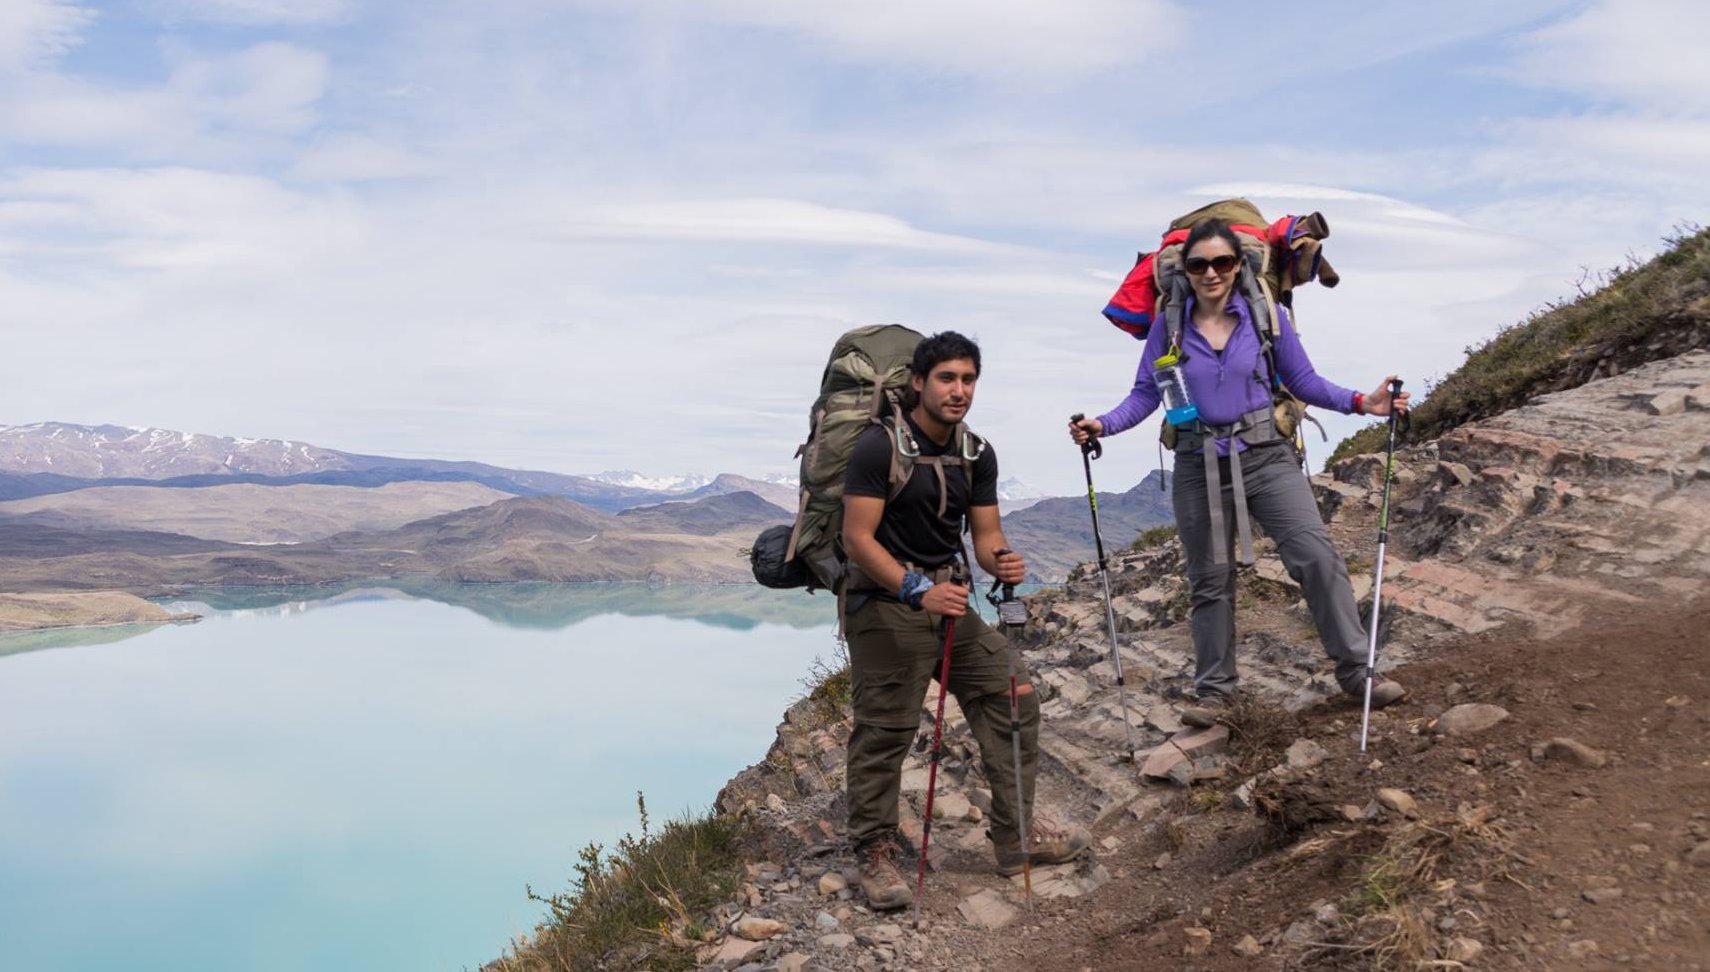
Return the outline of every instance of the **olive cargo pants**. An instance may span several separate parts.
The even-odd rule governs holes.
[[[844,618],[851,665],[854,719],[847,754],[848,835],[857,846],[898,827],[901,766],[922,724],[921,711],[928,687],[938,676],[945,641],[936,616],[875,597]],[[957,620],[947,689],[956,697],[980,751],[981,761],[992,792],[991,839],[999,845],[1014,844],[1019,838],[1013,753],[1010,735],[1009,683],[1006,638],[971,611]],[[1039,701],[1034,692],[1019,695],[1023,781],[1028,808],[1032,807],[1038,753]],[[1017,685],[1028,684],[1026,671],[1018,658]]]

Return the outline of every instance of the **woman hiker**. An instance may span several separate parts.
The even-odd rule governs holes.
[[[1357,698],[1364,695],[1366,639],[1344,560],[1332,544],[1290,440],[1279,435],[1272,421],[1269,369],[1249,303],[1236,286],[1241,267],[1240,244],[1229,224],[1214,218],[1193,229],[1182,249],[1192,293],[1184,305],[1180,369],[1199,419],[1178,429],[1173,501],[1178,532],[1184,546],[1191,597],[1197,704],[1182,711],[1182,722],[1196,727],[1211,727],[1237,691],[1234,533],[1245,533],[1249,513],[1273,539],[1287,571],[1301,587],[1342,691]],[[1406,411],[1409,393],[1390,396],[1388,378],[1370,393],[1357,393],[1324,380],[1315,371],[1285,310],[1278,306],[1278,331],[1271,356],[1286,388],[1307,404],[1344,413],[1386,416],[1394,409]],[[1170,337],[1160,325],[1149,333],[1134,387],[1119,405],[1097,418],[1070,422],[1070,433],[1078,445],[1093,436],[1114,435],[1140,424],[1163,400],[1153,363],[1170,349]],[[1371,705],[1381,709],[1407,694],[1396,681],[1375,677]],[[1221,500],[1214,506],[1208,495],[1208,478],[1215,474]],[[1215,459],[1202,456],[1207,435],[1214,437]],[[1244,492],[1244,509],[1237,508],[1235,489]]]

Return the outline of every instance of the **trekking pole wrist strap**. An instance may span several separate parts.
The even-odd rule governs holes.
[[[907,571],[904,575],[898,591],[898,600],[917,611],[922,609],[922,599],[926,592],[935,585],[933,580],[921,573],[913,571]]]

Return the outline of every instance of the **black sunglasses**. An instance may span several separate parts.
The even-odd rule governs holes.
[[[1210,259],[1199,257],[1188,258],[1184,262],[1185,269],[1191,275],[1201,275],[1208,267],[1220,275],[1232,270],[1238,265],[1239,259],[1236,255],[1224,254]]]

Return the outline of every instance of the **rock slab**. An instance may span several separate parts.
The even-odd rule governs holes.
[[[1000,892],[987,888],[963,900],[958,906],[958,911],[970,925],[986,930],[996,930],[1011,924],[1018,916],[1018,910],[1008,903]]]
[[[1486,703],[1464,703],[1451,708],[1438,718],[1436,726],[1438,732],[1446,736],[1461,737],[1473,735],[1485,731],[1510,717],[1509,712],[1503,707]]]

